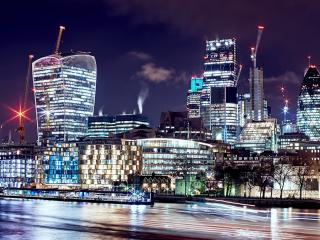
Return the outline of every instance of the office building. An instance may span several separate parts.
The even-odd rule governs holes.
[[[294,132],[284,132],[283,134],[279,136],[279,149],[284,150],[301,150],[301,144],[309,141],[310,140],[308,136],[307,137],[304,133]]]
[[[81,144],[80,149],[80,164],[79,169],[81,188],[112,188],[114,182],[127,182],[130,174],[140,174],[142,165],[141,161],[142,157],[141,147],[137,146],[136,140],[126,140],[122,139],[114,142],[102,141],[92,141]]]
[[[222,39],[220,40],[206,41],[206,54],[204,58],[203,91],[202,90],[200,112],[205,127],[211,130],[213,139],[218,140],[222,140],[227,143],[235,143],[237,138],[237,91],[236,87],[237,83],[236,69],[236,44],[235,39]]]
[[[87,131],[87,121],[88,117],[93,115],[95,102],[96,86],[96,74],[97,70],[96,65],[95,58],[89,54],[83,53],[74,53],[64,55],[56,54],[44,57],[34,61],[32,67],[34,92],[35,100],[37,122],[38,140],[49,139],[57,141],[62,141],[75,140],[82,136],[85,136]]]
[[[203,78],[193,77],[192,76],[190,83],[190,89],[188,90],[187,99],[187,104],[188,118],[200,118],[200,101],[202,92],[203,84]]]
[[[263,69],[258,67],[255,67],[250,69],[250,76],[249,80],[250,86],[251,108],[251,119],[255,121],[261,121],[265,119],[265,101],[264,97],[263,80]]]
[[[34,152],[35,148],[33,145],[2,145],[0,148],[0,187],[10,187],[14,188],[15,187],[19,188],[20,187],[30,187],[34,185],[35,181],[35,169],[36,171],[35,162],[35,156]]]
[[[79,142],[58,142],[51,145],[47,145],[43,150],[43,152],[39,152],[40,156],[39,156],[37,161],[41,164],[43,171],[38,173],[40,177],[39,181],[46,185],[55,185],[58,187],[80,187],[79,170]]]
[[[148,139],[137,139],[137,145],[142,147],[142,175],[162,175],[181,178],[185,175],[193,175],[200,173],[212,174],[215,160],[215,153],[219,152],[221,148],[214,145],[195,141],[178,139],[168,138],[152,138]]]
[[[237,112],[238,119],[238,126],[241,128],[243,128],[246,123],[251,120],[251,105],[250,94],[248,93],[244,93],[246,94],[239,94],[238,97],[238,114]]]
[[[246,123],[239,137],[239,141],[235,146],[248,149],[254,152],[260,153],[266,151],[272,151],[277,152],[278,148],[278,128],[276,119],[267,119],[263,121],[254,121]]]
[[[207,140],[211,139],[211,131],[203,126],[202,118],[188,118],[188,112],[175,112],[169,111],[167,112],[162,112],[160,118],[160,122],[157,134],[162,137],[169,138],[187,139],[200,140]]]
[[[146,126],[150,126],[148,118],[140,114],[123,114],[119,115],[110,116],[112,115],[97,116],[89,117],[88,120],[88,131],[87,136],[91,138],[102,138],[113,137],[119,134],[127,132],[142,125]]]
[[[297,124],[299,132],[305,133],[309,137],[311,141],[320,141],[320,124],[319,126],[320,118],[320,76],[318,71],[315,66],[309,66],[304,76],[300,92],[298,99],[297,116]]]

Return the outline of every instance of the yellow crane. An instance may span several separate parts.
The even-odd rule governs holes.
[[[60,44],[61,44],[62,34],[65,29],[65,28],[64,26],[60,26],[59,29],[58,37],[56,42],[56,46],[55,49],[54,54],[59,54]]]

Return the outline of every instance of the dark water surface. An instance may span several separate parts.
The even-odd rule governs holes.
[[[241,207],[236,207],[222,204],[202,203],[178,204],[167,204],[157,203],[153,206],[139,206],[108,204],[78,203],[48,201],[42,200],[2,200],[0,202],[0,239],[37,239],[41,240],[64,239],[70,240],[95,239],[320,239],[320,210],[286,209],[253,209]]]

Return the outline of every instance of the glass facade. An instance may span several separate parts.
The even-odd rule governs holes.
[[[255,121],[261,121],[265,119],[265,107],[264,98],[263,77],[263,69],[261,68],[255,67],[257,68],[251,68],[250,71],[250,76],[249,80],[250,84],[251,107],[252,112],[251,113],[251,119]]]
[[[276,119],[267,119],[264,121],[258,121],[248,122],[244,127],[240,135],[239,143],[235,146],[245,148],[250,150],[254,152],[260,153],[266,151],[272,151],[277,152],[278,148],[278,128]]]
[[[316,67],[312,66],[308,68],[305,74],[304,79],[302,83],[300,94],[298,98],[297,117],[297,125],[300,132],[305,133],[309,137],[311,141],[320,141],[320,124],[319,126],[320,118],[320,76],[318,71]]]
[[[190,88],[188,91],[187,98],[187,102],[188,118],[199,118],[200,116],[200,101],[202,92],[203,84],[203,78],[193,77],[190,82]]]
[[[94,138],[105,137],[109,137],[113,136],[117,134],[126,132],[142,125],[149,126],[148,118],[140,114],[121,114],[123,115],[107,116],[94,116],[88,118],[88,132],[87,136]]]
[[[96,64],[95,59],[92,55],[78,53],[64,56],[60,55],[53,55],[41,58],[33,62],[33,80],[35,101],[37,121],[38,142],[45,138],[52,138],[53,140],[60,141],[74,140],[86,134],[87,128],[87,118],[93,115],[94,110],[96,87]]]
[[[6,146],[0,146],[0,187],[30,187],[35,181],[35,163],[34,146],[24,145],[10,145]]]
[[[80,179],[82,188],[93,188],[112,187],[113,181],[127,181],[129,174],[141,173],[141,147],[137,147],[136,141],[132,140],[121,140],[119,144],[113,143],[85,143],[80,146]]]
[[[213,146],[205,143],[187,140],[163,138],[151,138],[147,139],[141,139],[137,140],[137,145],[142,147],[142,175],[152,175],[153,173],[157,175],[163,175],[175,177],[182,177],[186,174],[196,174],[202,172],[210,174],[212,173],[214,165],[215,150]]]
[[[42,154],[43,154],[42,167],[43,165],[43,184],[57,184],[70,185],[79,184],[79,148],[78,143],[74,143],[70,142],[71,143],[56,143],[52,145],[47,147]]]
[[[213,138],[217,140],[220,138],[225,142],[232,144],[236,142],[237,134],[237,101],[236,97],[237,93],[236,86],[237,82],[236,71],[237,71],[236,64],[236,44],[235,39],[220,39],[222,40],[206,41],[206,54],[204,58],[204,70],[203,89],[201,97],[201,104],[200,113],[203,119],[205,127],[212,130]]]

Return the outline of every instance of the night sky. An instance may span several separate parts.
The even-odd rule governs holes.
[[[25,77],[27,69],[27,55],[33,53],[36,59],[52,53],[55,45],[59,25],[66,26],[60,50],[67,52],[72,49],[91,52],[96,58],[98,70],[96,104],[96,114],[101,108],[105,114],[115,114],[137,110],[137,96],[141,90],[149,89],[149,95],[146,100],[143,113],[148,116],[154,126],[158,123],[161,111],[173,110],[177,111],[184,110],[189,80],[192,75],[202,75],[202,63],[206,39],[225,38],[233,37],[237,39],[238,60],[244,67],[239,83],[240,92],[247,91],[250,61],[249,54],[250,47],[255,45],[258,24],[263,24],[265,28],[258,54],[258,65],[264,67],[265,83],[265,94],[271,104],[273,117],[281,118],[281,106],[283,102],[279,89],[282,83],[288,88],[290,116],[294,120],[297,98],[304,71],[307,65],[307,56],[312,55],[312,63],[316,65],[320,63],[319,43],[320,2],[315,0],[304,1],[286,0],[270,0],[266,1],[246,0],[241,1],[221,0],[117,0],[111,1],[86,0],[25,1],[5,0],[1,2],[0,24],[1,28],[0,46],[1,50],[0,68],[1,72],[0,77],[1,84],[0,93],[0,122],[4,123],[14,115],[7,107],[17,107],[24,93]],[[34,140],[36,136],[36,122],[26,124],[29,141]],[[1,137],[8,135],[8,130],[16,128],[17,120],[4,125],[0,132]],[[28,114],[30,118],[35,119],[34,107]],[[34,100],[30,93],[28,106],[32,107]]]

